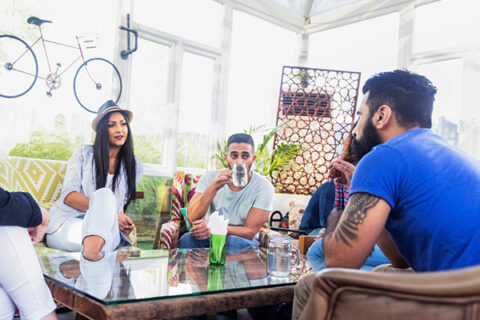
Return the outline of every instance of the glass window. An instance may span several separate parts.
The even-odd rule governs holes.
[[[478,1],[474,0],[444,0],[420,6],[416,10],[415,26],[414,37],[414,52],[441,49],[478,42],[480,39],[477,32],[480,28],[479,9]]]
[[[211,127],[212,119],[211,113],[212,107],[212,88],[214,68],[214,60],[197,55],[185,52],[183,56],[183,63],[179,120],[177,159],[177,164],[179,167],[206,168],[208,159],[208,148],[209,128]]]
[[[318,14],[338,8],[349,5],[353,3],[359,2],[362,0],[315,0],[313,2],[311,10],[310,15],[311,16]]]
[[[167,102],[167,90],[169,63],[171,48],[145,39],[139,39],[137,45],[143,49],[137,51],[132,57],[132,65],[130,99],[130,107],[134,114],[134,120],[132,123],[132,130],[134,134],[135,152],[144,163],[165,165],[164,152],[165,140],[165,131],[168,126],[169,109]]]
[[[379,72],[393,69],[397,66],[398,48],[398,13],[388,15],[364,21],[317,33],[310,35],[309,62],[310,67],[318,68],[361,72],[361,84],[372,75]]]
[[[296,60],[295,51],[298,39],[296,34],[292,32],[244,13],[234,11],[231,56],[227,107],[226,136],[246,130],[251,126],[267,125],[271,127],[275,125],[277,112],[282,69],[283,65],[294,65]]]
[[[423,64],[418,67],[417,72],[426,76],[437,88],[432,118],[433,122],[433,130],[448,140],[454,145],[458,145],[459,121],[461,120],[463,108],[462,94],[463,86],[463,59],[452,59],[433,63]]]
[[[217,47],[219,46],[220,33],[223,16],[223,6],[216,1],[206,0],[138,0],[134,2],[134,11],[133,15],[134,21],[150,27],[182,37],[187,39]]]
[[[274,8],[279,7],[287,11],[289,11],[296,14],[297,15],[301,15],[303,16],[305,8],[306,2],[303,0],[267,0],[266,2]]]

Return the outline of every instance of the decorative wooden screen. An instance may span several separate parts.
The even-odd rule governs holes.
[[[355,72],[288,66],[284,66],[281,81],[277,118],[277,125],[284,126],[274,138],[274,146],[283,143],[293,143],[302,145],[302,150],[295,160],[294,168],[277,172],[272,178],[278,192],[312,195],[322,183],[327,181],[328,165],[342,150],[342,142],[348,134],[353,123],[360,79],[360,73]]]

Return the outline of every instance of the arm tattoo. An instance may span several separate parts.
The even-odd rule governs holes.
[[[335,238],[337,242],[342,241],[348,246],[352,247],[350,241],[357,239],[358,226],[362,224],[366,217],[369,210],[377,205],[380,199],[373,195],[365,193],[358,193],[351,196],[347,207],[344,212],[347,217],[346,219],[342,221],[335,233]]]

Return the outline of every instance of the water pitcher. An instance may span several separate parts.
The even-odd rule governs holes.
[[[268,252],[268,272],[270,276],[277,277],[287,277],[292,269],[297,267],[299,262],[300,254],[298,249],[291,244],[292,240],[289,236],[273,236],[270,240]],[[292,267],[292,251],[295,251],[295,262]]]

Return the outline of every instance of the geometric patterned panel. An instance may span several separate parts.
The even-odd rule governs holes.
[[[272,178],[277,192],[311,195],[327,180],[328,168],[329,163],[341,153],[343,140],[347,137],[353,124],[360,80],[360,73],[354,72],[300,67],[284,66],[282,74],[277,115],[277,125],[282,127],[275,136],[274,147],[282,143],[301,145],[301,150],[294,160],[293,168],[278,171]]]
[[[47,209],[59,198],[65,174],[67,161],[57,161],[40,159],[13,157],[7,157],[7,163],[4,161],[0,162],[2,168],[0,168],[0,184],[3,177],[8,181],[7,186],[7,190],[12,191],[21,191],[30,193],[38,203]]]

